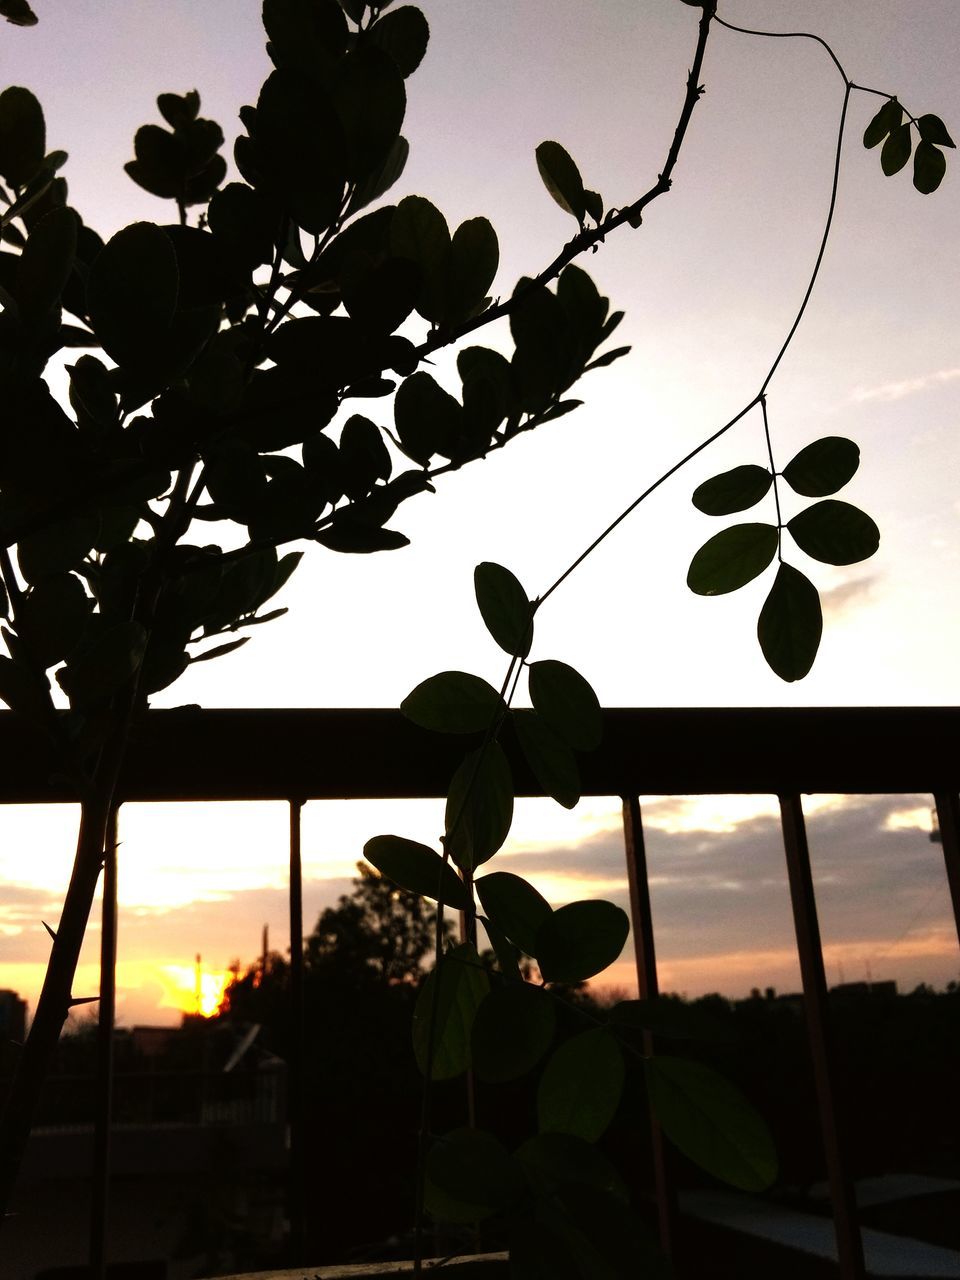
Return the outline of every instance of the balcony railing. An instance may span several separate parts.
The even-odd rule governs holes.
[[[960,709],[622,709],[606,711],[603,746],[580,761],[584,795],[622,797],[626,861],[639,994],[649,998],[658,992],[655,938],[646,866],[641,795],[768,794],[778,798],[811,1058],[831,1196],[839,1271],[845,1280],[858,1280],[866,1274],[835,1068],[823,957],[801,795],[933,793],[954,917],[960,934],[960,759],[951,746],[960,740]],[[442,797],[465,744],[415,728],[394,710],[215,710],[183,709],[150,713],[133,743],[120,785],[118,801],[286,801],[290,812],[289,889],[292,1007],[303,1010],[301,824],[301,808],[309,800]],[[31,803],[73,801],[44,740],[0,713],[0,802]],[[291,1224],[294,1243],[303,1236],[305,1167],[303,1060],[295,1045],[289,1065],[288,1114],[291,1136]],[[92,1227],[96,1252],[101,1258],[109,1181],[110,1092],[108,1078],[97,1105],[98,1153]],[[661,1241],[669,1253],[676,1234],[676,1203],[663,1144],[654,1124],[653,1154]],[[108,1024],[113,1003],[116,910],[109,881],[105,891],[102,1008]],[[506,743],[519,795],[541,796],[542,791],[510,741]]]

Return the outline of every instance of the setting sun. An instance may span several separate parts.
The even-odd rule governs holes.
[[[163,988],[161,1007],[178,1009],[185,1013],[212,1017],[218,1012],[225,989],[231,977],[230,971],[207,971],[189,966],[168,964],[157,969],[157,976]]]

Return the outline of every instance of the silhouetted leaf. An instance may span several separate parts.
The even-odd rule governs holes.
[[[602,219],[604,205],[602,196],[597,192],[591,190],[585,189],[583,194],[585,209],[592,219],[599,225]]]
[[[420,370],[405,380],[398,389],[394,404],[394,416],[397,433],[404,451],[416,462],[426,466],[436,452],[450,458],[455,452],[457,441],[463,431],[463,409],[454,397],[440,387],[430,374]]]
[[[385,528],[380,528],[339,519],[332,526],[318,532],[315,536],[316,541],[331,550],[342,553],[366,554],[379,551],[399,549],[410,544],[410,540],[400,532]]]
[[[262,14],[264,27],[270,42],[268,50],[276,66],[295,67],[309,73],[329,74],[335,61],[347,47],[348,28],[343,13],[335,0],[264,0]]]
[[[859,467],[860,453],[858,446],[851,440],[840,437],[827,437],[813,442],[801,450],[784,468],[782,474],[794,491],[804,496],[823,497],[836,492],[850,480]]]
[[[432,1068],[430,1074],[433,1080],[451,1079],[461,1074],[470,1066],[472,1029],[476,1012],[489,990],[489,980],[471,944],[461,944],[446,952],[439,967],[427,975],[419,991],[413,1017],[412,1029],[414,1053],[420,1072],[426,1076],[429,1062]],[[435,997],[434,988],[439,980],[439,991]]]
[[[466,1127],[436,1139],[427,1156],[425,1196],[427,1209],[435,1219],[451,1222],[479,1222],[509,1206],[523,1194],[524,1182],[521,1169],[496,1137],[482,1130]]]
[[[628,354],[633,349],[629,346],[623,346],[604,353],[592,361],[584,367],[584,372],[603,367],[607,367],[617,360]]]
[[[578,168],[564,148],[554,141],[545,141],[536,148],[536,161],[542,179],[549,193],[560,207],[573,216],[582,224],[586,211],[584,187]]]
[[[878,550],[880,536],[878,527],[870,517],[853,505],[832,498],[813,505],[798,514],[786,526],[802,550],[815,559],[834,565],[848,565],[868,558]]]
[[[466,221],[458,227],[452,238],[447,258],[444,309],[445,323],[453,323],[476,313],[495,277],[499,262],[499,245],[495,230],[486,218],[478,217]]]
[[[595,1028],[576,1035],[555,1050],[542,1073],[537,1092],[538,1125],[540,1132],[561,1132],[580,1137],[589,1142],[596,1142],[607,1129],[618,1108],[625,1078],[625,1066],[621,1049],[615,1037],[604,1028]]]
[[[200,107],[200,97],[197,90],[193,90],[183,95],[168,93],[160,94],[157,99],[157,107],[164,119],[173,129],[186,128],[197,119]]]
[[[94,545],[100,527],[97,516],[79,515],[43,527],[21,538],[18,547],[18,560],[21,572],[28,582],[35,583],[45,576],[63,573],[77,566]]]
[[[391,334],[401,325],[413,309],[420,285],[420,272],[416,264],[401,258],[391,258],[380,264],[361,271],[345,272],[341,279],[341,296],[348,314],[367,331],[384,336]]]
[[[50,211],[33,226],[19,260],[14,292],[20,305],[21,319],[28,324],[40,324],[59,303],[63,291],[73,269],[77,244],[78,218],[72,209],[61,207]]]
[[[931,114],[925,114],[918,119],[917,123],[920,136],[923,141],[943,147],[954,148],[955,145],[943,122],[938,116]]]
[[[946,159],[944,153],[932,143],[924,140],[917,145],[914,157],[913,185],[921,194],[929,194],[938,189],[946,170]]]
[[[18,633],[29,647],[31,653],[42,667],[50,667],[67,656],[80,639],[87,619],[92,609],[92,603],[79,579],[71,574],[59,574],[42,579],[24,599],[18,620]]]
[[[449,230],[443,214],[427,200],[418,196],[408,196],[398,204],[390,229],[390,251],[397,256],[409,259],[421,267],[422,283],[416,306],[417,311],[424,319],[436,323],[443,319],[447,262],[451,241]]]
[[[392,468],[392,463],[380,431],[374,423],[360,415],[353,415],[348,419],[343,428],[339,444],[341,471],[344,490],[348,497],[355,499],[363,497],[371,491],[377,479],[389,479]]]
[[[912,146],[912,139],[909,121],[891,130],[884,144],[881,153],[881,166],[885,175],[890,176],[897,172],[905,166],[910,157]]]
[[[36,175],[42,164],[46,147],[44,115],[40,103],[28,89],[13,85],[0,93],[0,177],[14,187],[23,187]]]
[[[382,165],[400,133],[405,113],[406,99],[403,78],[390,54],[368,43],[356,47],[338,66],[332,90],[333,101],[346,138],[349,175],[355,179],[365,176]]]
[[[504,567],[492,562],[483,562],[474,569],[475,594],[482,618],[488,630],[499,646],[508,654],[526,657],[529,652],[533,635],[532,606],[522,586],[514,574]]]
[[[92,326],[108,354],[119,363],[143,364],[145,350],[164,336],[173,321],[179,294],[179,276],[173,244],[163,230],[151,223],[142,222],[126,227],[111,238],[95,261],[88,286],[88,296]]]
[[[802,573],[789,565],[781,564],[758,619],[758,640],[767,663],[776,674],[788,682],[804,678],[813,665],[819,646],[822,633],[822,613],[818,591]]]
[[[516,1079],[530,1071],[549,1049],[555,1033],[556,1016],[553,998],[532,983],[520,982],[491,990],[477,1011],[472,1034],[472,1061],[475,1074],[486,1083],[501,1083]]]
[[[509,940],[530,956],[536,956],[537,933],[543,923],[553,913],[550,905],[533,886],[519,876],[505,872],[496,872],[478,878],[474,884],[485,912]]]
[[[545,981],[574,984],[594,976],[615,962],[623,949],[629,930],[629,921],[624,911],[613,904],[599,900],[587,900],[568,904],[558,909],[542,922],[537,932],[535,956]]]
[[[262,195],[244,183],[234,182],[217,191],[211,199],[207,215],[208,225],[215,238],[223,242],[249,269],[271,260],[277,225],[276,215]]]
[[[357,183],[347,208],[347,215],[350,216],[379,198],[395,184],[404,171],[409,154],[409,144],[403,136],[398,136],[386,154],[381,164],[373,169]]]
[[[423,896],[441,901],[458,910],[465,910],[468,904],[465,886],[450,865],[428,846],[394,835],[380,835],[366,842],[363,852],[364,858],[387,878],[403,888]]]
[[[896,98],[891,98],[881,106],[868,125],[863,136],[863,144],[865,148],[870,149],[876,146],[887,137],[890,132],[901,125],[903,118],[903,109]]]
[[[0,0],[0,16],[4,17],[11,24],[23,27],[37,25],[38,19],[26,0]]]
[[[651,1104],[668,1139],[685,1155],[712,1176],[746,1191],[761,1191],[771,1186],[777,1174],[777,1157],[769,1131],[760,1117],[739,1091],[710,1068],[685,1059],[656,1055],[643,1061]]]
[[[728,515],[752,507],[766,495],[772,483],[772,474],[768,469],[755,465],[744,465],[715,476],[698,486],[692,496],[693,504],[705,514],[716,516]]]
[[[520,710],[512,713],[512,723],[525,758],[544,791],[565,808],[572,809],[580,800],[580,779],[578,766],[572,751],[536,712]]]
[[[12,710],[29,721],[37,722],[45,719],[52,709],[49,697],[49,684],[45,677],[41,677],[33,670],[25,667],[0,654],[0,699]]]
[[[513,814],[513,783],[508,763],[499,742],[491,741],[466,756],[454,775],[448,793],[445,812],[446,845],[457,865],[465,871],[471,871],[491,857],[501,846],[509,833]]]
[[[695,593],[708,596],[728,593],[741,587],[761,573],[770,563],[778,549],[778,531],[776,526],[762,523],[739,524],[725,530],[708,540],[695,555],[688,570],[687,585]]]
[[[599,702],[590,684],[572,666],[556,660],[542,660],[529,665],[529,692],[534,708],[548,725],[569,745],[579,750],[592,750],[598,746],[602,737],[602,714]]]
[[[629,1194],[617,1170],[593,1143],[571,1133],[552,1131],[542,1133],[524,1142],[517,1150],[516,1157],[523,1167],[532,1191],[550,1196],[563,1186],[579,1187],[586,1186],[604,1192],[625,1204],[629,1201]]]
[[[147,642],[147,633],[139,623],[125,622],[102,631],[96,640],[57,672],[57,680],[75,708],[86,709],[108,697],[135,674],[143,658]]]
[[[418,685],[401,704],[401,712],[409,719],[424,728],[450,733],[471,733],[485,730],[505,711],[505,705],[499,693],[486,681],[469,673],[448,671],[429,678]]]
[[[378,19],[369,30],[369,38],[391,57],[404,77],[410,76],[419,65],[425,53],[429,38],[429,29],[426,19],[420,10],[407,4]]]

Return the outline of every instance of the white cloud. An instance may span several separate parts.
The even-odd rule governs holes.
[[[871,401],[892,402],[960,378],[960,366],[906,379],[887,382],[871,388],[857,387],[848,398],[855,403],[862,403]]]

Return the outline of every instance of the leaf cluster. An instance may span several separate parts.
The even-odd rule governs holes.
[[[788,682],[804,678],[813,664],[822,634],[822,612],[818,590],[806,575],[782,559],[782,535],[785,529],[799,549],[814,560],[833,565],[850,565],[870,557],[878,550],[880,535],[875,522],[856,506],[830,498],[851,479],[859,467],[860,451],[855,443],[842,437],[824,437],[806,446],[777,474],[768,468],[753,464],[740,466],[706,480],[693,492],[693,504],[706,515],[723,516],[750,509],[777,489],[778,475],[799,496],[822,498],[784,523],[777,495],[775,523],[752,522],[733,525],[708,540],[693,557],[686,577],[689,588],[699,595],[712,596],[733,592],[755,579],[777,558],[777,571],[759,616],[757,634],[763,656],[777,675]]]
[[[904,109],[896,97],[890,97],[880,108],[868,124],[863,136],[863,146],[871,150],[882,143],[880,157],[882,172],[890,177],[905,167],[913,154],[913,185],[922,194],[930,194],[937,190],[946,172],[946,148],[953,149],[955,145],[943,122],[937,115],[930,114],[904,119]],[[914,150],[914,128],[919,138]]]

